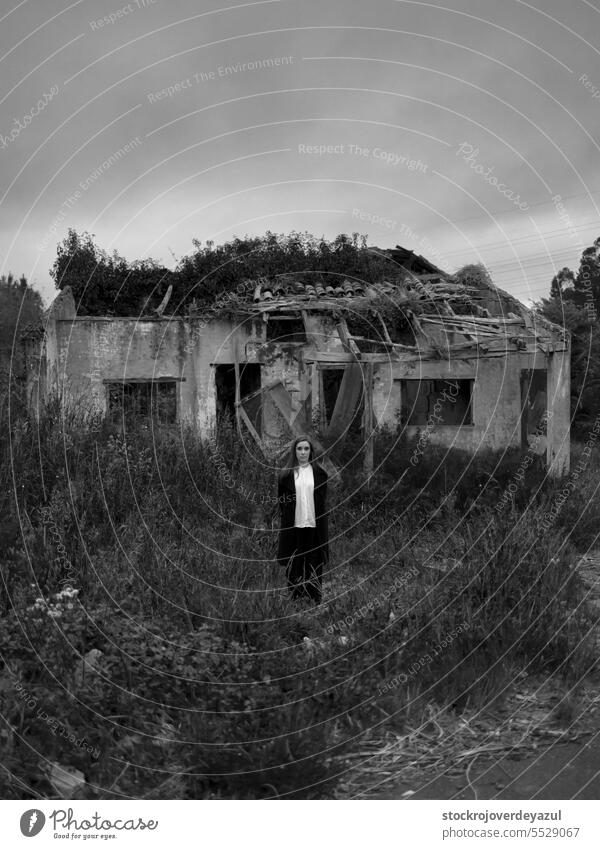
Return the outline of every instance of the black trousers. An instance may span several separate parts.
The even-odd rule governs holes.
[[[321,552],[318,542],[315,528],[295,528],[296,544],[294,554],[288,569],[288,585],[293,599],[309,599],[317,603],[321,603],[322,593],[322,572],[323,568]]]

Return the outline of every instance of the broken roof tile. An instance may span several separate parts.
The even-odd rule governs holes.
[[[562,329],[541,321],[514,297],[488,282],[471,281],[461,282],[412,252],[398,246],[390,251],[374,250],[394,260],[389,279],[376,282],[337,277],[324,273],[314,275],[310,282],[304,282],[295,274],[282,274],[273,279],[262,277],[255,281],[255,286],[246,287],[246,296],[240,299],[240,309],[259,315],[276,310],[285,312],[302,310],[343,311],[349,308],[384,308],[385,303],[405,311],[409,323],[418,329],[419,317],[426,319],[429,330],[435,332],[440,345],[459,344],[461,336],[471,344],[480,345],[484,338],[495,336],[507,341],[514,333],[516,324],[520,324],[530,340],[541,342],[554,338],[565,341],[567,337]]]

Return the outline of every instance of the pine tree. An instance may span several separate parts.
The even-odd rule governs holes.
[[[583,251],[577,276],[574,283],[574,300],[577,305],[585,309],[590,313],[592,318],[600,314],[600,237],[594,241],[593,245]]]
[[[600,413],[600,324],[598,320],[600,305],[600,237],[592,245],[583,251],[577,276],[568,268],[563,268],[552,279],[549,299],[543,299],[536,307],[546,318],[568,329],[571,334],[571,405],[574,434],[583,433],[589,428]]]

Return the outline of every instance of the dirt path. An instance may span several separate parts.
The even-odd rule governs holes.
[[[402,783],[376,795],[380,799],[395,799],[406,798],[406,794],[415,799],[477,799],[481,800],[506,799],[600,799],[600,733],[584,742],[556,743],[543,751],[525,756],[510,756],[478,766],[474,763],[463,778],[432,775],[415,790]]]
[[[431,711],[419,729],[400,732],[388,732],[384,739],[373,741],[353,757],[349,771],[339,790],[338,798],[414,799],[600,799],[600,673],[596,672],[573,691],[567,691],[564,683],[556,678],[530,677],[518,680],[501,706],[483,715],[473,712],[457,716]],[[600,612],[600,551],[596,551],[578,561],[577,569],[588,589],[587,600]]]

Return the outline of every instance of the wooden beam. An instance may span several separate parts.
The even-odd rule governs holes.
[[[309,373],[309,367],[305,364],[302,350],[298,360],[298,365],[300,392],[299,400],[304,413],[307,424],[312,424],[312,381]]]
[[[432,344],[432,340],[429,336],[424,330],[420,322],[415,313],[411,310],[408,317],[411,324],[413,324],[423,339],[430,345]]]
[[[305,434],[309,435],[312,442],[315,448],[321,457],[320,461],[331,475],[336,475],[338,471],[326,454],[323,446],[320,442],[314,435],[308,424],[304,419],[302,412],[295,416],[292,411],[292,404],[291,397],[281,382],[278,388],[276,385],[268,390],[271,398],[282,414],[294,436],[295,437]]]
[[[234,359],[235,379],[235,400],[236,422],[237,427],[239,430],[240,422],[239,406],[240,398],[240,372],[239,365],[238,342],[238,335],[236,331],[233,338],[232,343]]]
[[[269,383],[262,386],[258,389],[249,394],[245,395],[243,399],[240,399],[240,402],[243,403],[268,390],[282,381],[278,378]]]
[[[454,333],[462,333],[469,341],[476,341],[476,338],[471,333],[467,331],[461,322],[454,321],[449,318],[445,320],[439,320],[431,319],[423,315],[419,319],[424,323],[428,323],[443,329],[447,332]],[[487,335],[497,336],[499,334],[488,331]]]
[[[284,418],[289,428],[294,432],[298,434],[305,433],[308,429],[308,425],[301,410],[297,413],[293,412],[292,399],[290,394],[279,380],[276,384],[271,386],[267,391]]]
[[[300,310],[304,324],[307,341],[314,346],[318,350],[322,350],[322,340],[321,338],[322,334],[314,332],[310,325],[310,318],[306,309]]]
[[[360,350],[350,335],[346,320],[342,317],[338,322],[336,326],[342,345],[347,352],[357,355],[358,359],[360,356]]]
[[[327,423],[326,420],[326,413],[324,395],[324,387],[323,374],[320,368],[317,373],[319,386],[318,390],[319,394],[319,421],[321,432],[325,432]]]
[[[393,344],[393,343],[389,334],[387,327],[383,318],[379,312],[376,312],[376,314],[379,319],[383,329],[386,340],[389,344]]]
[[[384,346],[389,348],[408,351],[412,351],[416,350],[415,346],[407,346],[400,343],[395,343],[391,341],[371,339],[366,337],[351,335],[349,338],[350,340],[367,342],[373,344]],[[361,352],[360,357],[361,360],[370,355]]]
[[[172,294],[173,288],[173,284],[169,284],[167,291],[159,306],[156,309],[156,314],[159,318],[163,314]]]
[[[264,445],[262,440],[260,436],[254,427],[243,406],[243,401],[239,401],[241,402],[236,402],[236,410],[239,415],[243,420],[246,426],[253,437],[263,451],[264,453]]]
[[[341,311],[345,309],[349,311],[353,310],[355,304],[369,305],[370,299],[365,295],[349,297],[336,297],[312,299],[296,299],[287,301],[275,300],[254,305],[242,305],[239,311],[248,311],[253,313],[272,312],[280,312],[290,310],[298,311],[303,309],[312,312],[326,311],[328,312]],[[412,299],[399,297],[398,299],[394,298],[394,303],[402,306],[410,304]]]
[[[532,339],[528,339],[528,346],[526,350],[518,350],[515,344],[508,342],[505,337],[497,338],[487,338],[476,341],[470,341],[444,347],[444,359],[473,359],[482,358],[496,354],[532,353],[535,349],[544,350],[539,343]],[[429,361],[440,361],[440,348],[431,346],[398,351],[395,345],[392,350],[379,354],[361,353],[361,362],[381,363],[398,362]],[[305,355],[305,362],[313,362],[324,367],[356,362],[355,356],[346,352],[318,352]],[[565,346],[554,350],[568,350]]]
[[[373,422],[374,417],[373,408],[373,363],[367,363],[365,366],[364,381],[365,390],[364,394],[363,411],[363,423],[364,449],[363,467],[367,480],[367,487],[373,474],[374,455]]]
[[[456,315],[445,317],[438,317],[425,314],[421,316],[421,320],[443,324],[456,324],[454,323],[479,325],[483,327],[490,326],[494,326],[500,328],[507,326],[516,325],[525,326],[525,321],[518,319],[487,319],[471,316],[466,316]]]
[[[333,437],[339,437],[345,432],[350,423],[356,407],[358,399],[363,387],[363,370],[360,363],[346,365],[333,412],[327,430],[327,435]]]
[[[274,404],[280,411],[294,438],[288,442],[283,450],[277,453],[281,454],[292,445],[295,438],[300,435],[305,434],[309,435],[314,446],[319,455],[319,461],[332,477],[337,476],[340,472],[327,456],[322,443],[312,434],[312,429],[306,421],[302,409],[298,414],[294,415],[292,407],[292,398],[279,379],[235,402],[236,411],[263,452],[267,455],[265,443],[254,427],[243,406],[244,402],[262,393],[269,394]]]
[[[318,352],[315,354],[308,354],[304,357],[306,362],[313,362],[323,366],[328,365],[334,366],[349,363],[357,362],[356,355],[346,352]],[[403,352],[389,351],[386,353],[371,354],[361,353],[360,362],[389,362],[390,358],[395,359],[402,356]],[[410,359],[420,359],[420,352],[415,348],[407,358]]]

